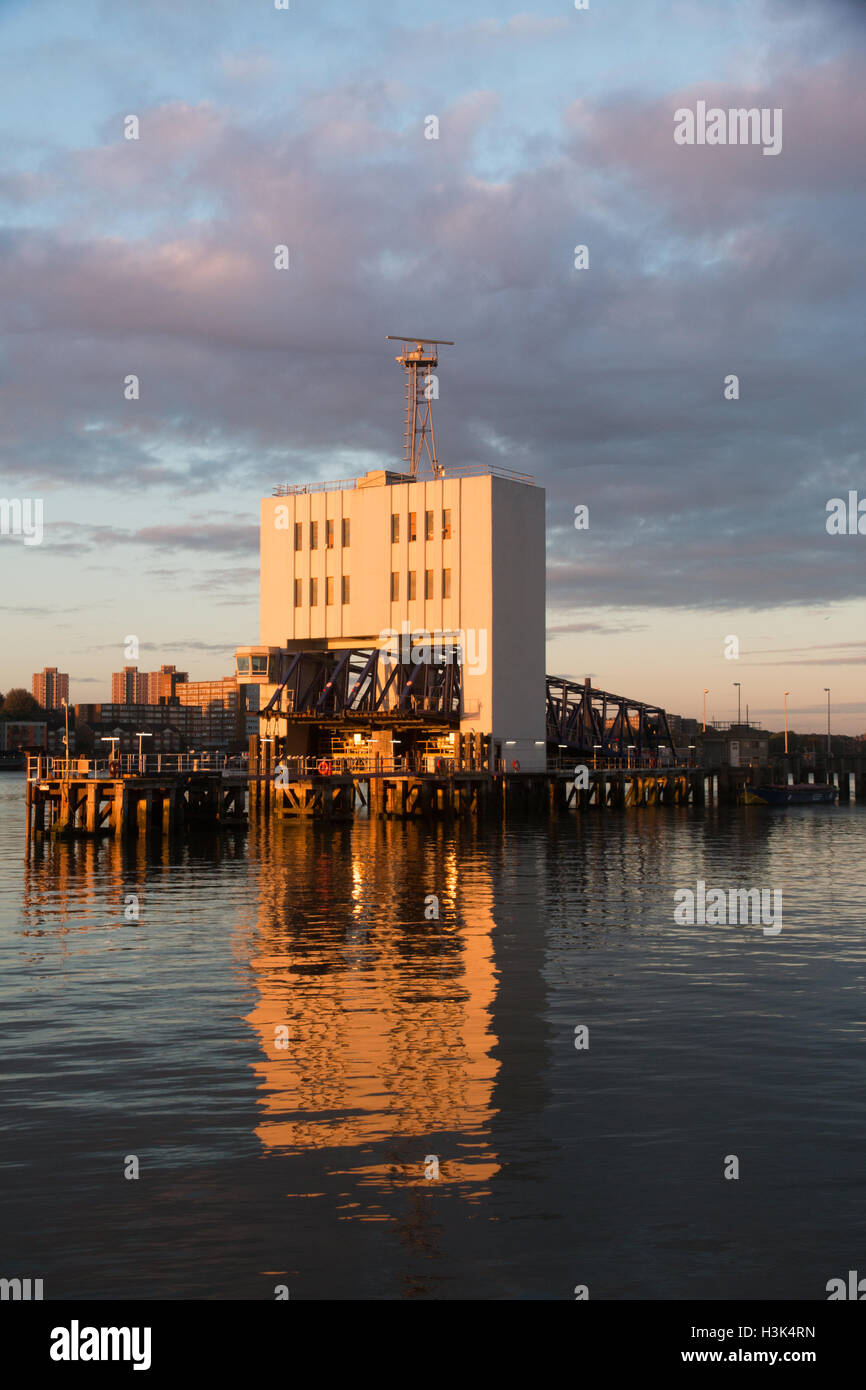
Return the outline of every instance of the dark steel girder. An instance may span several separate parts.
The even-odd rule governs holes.
[[[547,737],[549,743],[567,746],[571,752],[591,755],[600,751],[604,755],[624,757],[631,747],[637,755],[648,752],[654,754],[665,747],[675,755],[675,748],[666,712],[662,708],[593,688],[588,682],[580,683],[557,677],[547,676]]]

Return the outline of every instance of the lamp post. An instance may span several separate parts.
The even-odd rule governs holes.
[[[707,729],[706,714],[706,695],[710,692],[708,688],[703,690],[703,733],[705,734]]]
[[[65,768],[64,777],[68,780],[69,770],[69,732],[68,709],[68,701],[63,697],[61,701],[65,714],[65,734],[64,738],[65,756]]]
[[[151,732],[137,731],[135,736],[139,739],[138,755],[139,773],[143,772],[142,763],[142,739],[145,737],[152,737]]]
[[[732,683],[738,690],[738,715],[737,724],[740,725],[741,721],[741,682],[734,682]]]
[[[690,754],[690,766],[695,767],[695,757],[696,745],[688,745],[688,749]]]
[[[628,767],[631,768],[632,764],[631,755],[635,749],[635,745],[627,745],[628,757]]]
[[[827,705],[827,751],[828,763],[831,756],[831,717],[830,694],[830,687],[825,687],[824,689],[828,696]]]
[[[785,691],[784,694],[784,724],[785,728],[784,737],[784,750],[786,757],[788,754],[788,717],[787,700],[790,692]]]

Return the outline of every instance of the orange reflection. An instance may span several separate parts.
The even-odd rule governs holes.
[[[353,1199],[359,1188],[430,1186],[428,1158],[437,1159],[437,1184],[469,1184],[475,1189],[500,1170],[488,1146],[493,1087],[499,1064],[491,1054],[497,1042],[492,1026],[497,980],[493,949],[492,887],[488,871],[476,863],[458,879],[455,842],[430,828],[379,822],[347,833],[337,845],[317,827],[284,827],[284,852],[277,854],[273,838],[260,867],[259,951],[251,962],[261,999],[246,1019],[259,1035],[264,1060],[256,1064],[263,1118],[256,1131],[264,1147],[294,1152],[315,1149],[369,1150],[330,1170],[354,1178]],[[348,1196],[339,1213],[346,1219],[390,1220],[373,1202],[362,1207]],[[369,1149],[401,1140],[385,1162],[376,1162]],[[424,918],[427,894],[440,897],[440,919]],[[314,908],[299,887],[299,883],[320,885]]]

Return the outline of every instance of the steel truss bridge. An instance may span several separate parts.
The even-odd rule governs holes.
[[[567,748],[570,752],[593,756],[626,758],[630,752],[637,758],[646,753],[657,755],[661,749],[668,749],[675,759],[676,751],[666,712],[661,708],[596,689],[587,681],[580,683],[563,678],[547,676],[547,743]]]
[[[435,657],[421,662],[389,660],[387,651],[374,648],[304,651],[293,654],[284,679],[259,716],[283,716],[300,721],[349,720],[356,715],[368,722],[387,724],[422,721],[458,727],[463,704],[462,671],[458,646],[450,644],[436,648]]]
[[[463,702],[461,651],[456,644],[439,647],[423,661],[402,661],[375,647],[303,651],[291,655],[286,675],[260,714],[260,719],[281,716],[300,722],[362,721],[383,726],[423,722],[459,728]],[[665,709],[623,697],[565,678],[546,676],[546,732],[549,749],[604,758],[655,755],[665,748],[675,757],[676,750]]]

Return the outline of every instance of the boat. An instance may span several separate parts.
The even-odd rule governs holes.
[[[746,786],[743,790],[743,800],[745,804],[778,806],[834,803],[838,795],[837,788],[830,784],[801,784],[784,785]]]

